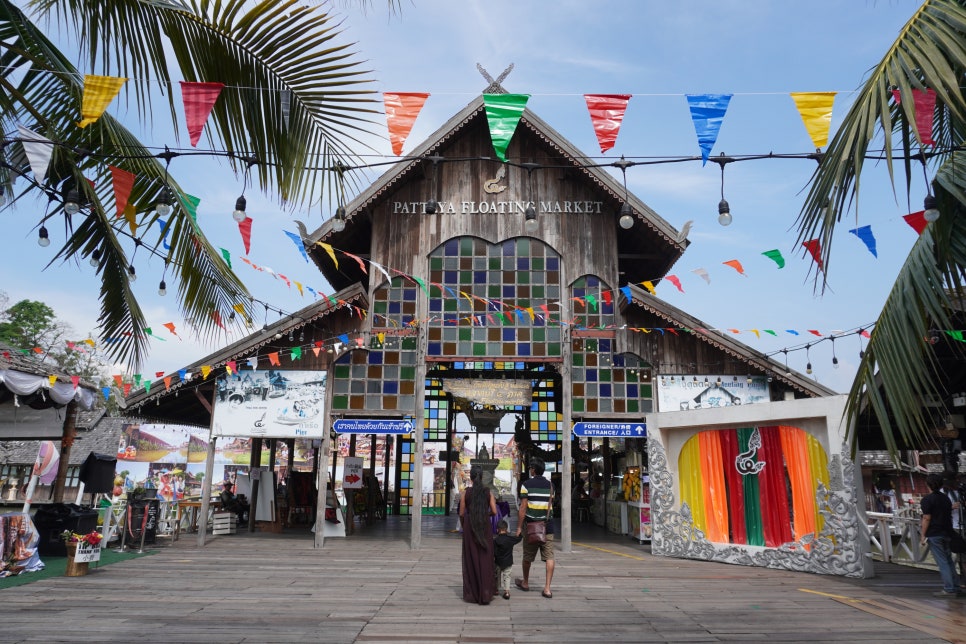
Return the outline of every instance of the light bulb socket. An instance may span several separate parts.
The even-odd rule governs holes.
[[[42,247],[46,247],[50,245],[50,242],[47,229],[43,225],[39,228],[38,235],[38,245]]]
[[[101,252],[99,249],[94,249],[91,254],[89,262],[92,267],[97,268],[100,266]]]
[[[622,229],[629,229],[633,227],[634,221],[633,211],[628,203],[624,202],[621,206],[619,213],[619,224]]]
[[[812,366],[812,365],[809,361],[806,366],[806,373],[808,374],[812,374],[813,371]]]
[[[240,223],[244,221],[247,217],[246,211],[247,201],[243,194],[236,199],[235,209],[232,214],[234,220]]]
[[[538,226],[536,210],[531,202],[525,210],[525,222],[524,226],[526,231],[531,233],[536,232]]]
[[[79,192],[76,188],[72,188],[67,192],[64,204],[64,210],[68,215],[72,215],[78,213],[81,207],[80,205],[81,197]]]
[[[332,230],[335,232],[340,232],[345,230],[347,214],[345,207],[340,205],[337,208],[332,220]]]
[[[135,267],[131,264],[130,264],[127,270],[130,282],[131,281],[135,281],[136,279],[136,272]]]
[[[173,197],[171,189],[167,186],[164,186],[155,205],[155,211],[162,216],[167,216],[171,214]]]

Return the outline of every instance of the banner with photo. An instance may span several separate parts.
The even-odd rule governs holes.
[[[323,438],[324,405],[327,377],[327,371],[258,370],[237,372],[220,377],[216,382],[217,392],[213,414],[213,435],[220,436],[270,438]]]
[[[677,375],[671,376],[663,375],[656,379],[658,398],[658,412],[745,405],[770,401],[770,390],[767,377],[763,376],[705,375]]]

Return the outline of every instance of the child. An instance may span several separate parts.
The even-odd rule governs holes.
[[[498,577],[497,586],[503,590],[502,597],[508,600],[510,596],[509,589],[513,563],[513,547],[522,540],[523,535],[515,536],[508,535],[508,524],[505,519],[501,519],[498,524],[498,533],[494,540],[495,563]]]

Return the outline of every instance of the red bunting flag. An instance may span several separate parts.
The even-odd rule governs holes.
[[[585,94],[584,96],[592,122],[602,153],[606,152],[614,147],[625,112],[631,95],[621,94]]]
[[[128,203],[129,198],[134,186],[136,175],[120,168],[112,166],[108,166],[111,173],[117,212],[118,217],[122,216]]]
[[[401,155],[404,144],[413,127],[415,121],[430,94],[426,93],[384,93],[383,97],[388,129],[393,152],[397,156]]]
[[[196,148],[205,124],[215,103],[225,84],[216,82],[194,82],[180,81],[185,112],[185,117],[191,145]]]
[[[915,122],[915,127],[922,145],[936,145],[932,136],[936,99],[935,91],[931,89],[925,90],[913,89],[913,103]],[[897,104],[901,103],[900,90],[892,90],[894,98]]]
[[[222,318],[219,311],[215,310],[212,313],[212,318],[216,325],[223,329],[226,329],[222,321]]]
[[[238,223],[238,227],[245,247],[246,256],[250,251],[251,233],[252,221],[251,217],[246,217],[246,219]]]
[[[821,257],[820,241],[817,238],[803,242],[802,245],[810,254],[820,270],[824,271],[823,263]]]
[[[79,376],[74,375],[70,377],[72,384],[75,389],[79,386],[80,378]]]
[[[132,385],[131,383],[125,383],[123,386],[123,392],[125,397],[127,397],[131,391]]]
[[[920,236],[922,234],[928,224],[924,216],[924,211],[919,211],[903,216],[903,218],[909,226],[910,225]]]
[[[162,371],[158,371],[160,372],[155,372],[155,376],[158,378],[160,378],[164,376],[164,372]]]
[[[680,292],[684,293],[680,280],[677,276],[673,275],[665,275],[665,279],[674,285]]]
[[[809,329],[808,332],[818,337],[823,337],[821,332],[817,330],[813,329]]]

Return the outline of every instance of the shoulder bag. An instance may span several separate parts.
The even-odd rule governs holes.
[[[532,545],[542,545],[546,543],[546,521],[549,520],[552,506],[552,494],[548,504],[547,515],[547,519],[540,521],[526,521],[526,543]]]

